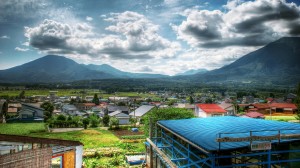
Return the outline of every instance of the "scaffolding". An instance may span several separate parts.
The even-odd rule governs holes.
[[[300,135],[296,132],[300,132],[298,129],[291,130],[291,129],[283,130],[271,130],[230,133],[217,133],[215,140],[219,145],[218,150],[209,150],[192,142],[184,136],[178,134],[158,122],[155,131],[155,136],[150,139],[147,139],[147,149],[149,157],[147,161],[151,168],[154,167],[163,167],[198,168],[229,168],[233,167],[240,168],[287,168],[300,167]],[[221,147],[226,143],[247,143],[248,145],[243,147],[228,149]],[[236,138],[237,133],[239,135],[248,135],[248,136]]]

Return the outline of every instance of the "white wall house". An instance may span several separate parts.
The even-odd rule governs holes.
[[[198,117],[202,118],[213,117],[224,116],[226,114],[226,110],[222,109],[221,107],[216,104],[196,104],[195,109],[195,116]]]

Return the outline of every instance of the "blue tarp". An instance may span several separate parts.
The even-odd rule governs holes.
[[[250,137],[250,131],[262,131],[260,132],[253,132],[252,136],[253,135],[260,136],[273,136],[279,133],[276,131],[265,131],[268,130],[281,130],[281,134],[300,134],[300,124],[276,121],[266,120],[261,120],[249,118],[244,118],[228,116],[223,117],[197,118],[190,119],[172,120],[164,120],[157,122],[162,126],[179,135],[198,146],[208,151],[214,151],[219,150],[219,143],[215,140],[219,137],[219,133],[233,133],[231,134],[222,134],[221,137]],[[227,150],[245,147],[249,146],[251,142],[221,142],[221,150]],[[287,141],[293,141],[291,140],[284,140]],[[271,141],[274,142],[279,142],[277,141]]]

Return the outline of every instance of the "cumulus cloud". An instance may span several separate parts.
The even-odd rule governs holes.
[[[28,39],[29,44],[35,48],[48,53],[57,54],[80,54],[87,55],[91,57],[109,57],[113,59],[138,59],[161,58],[166,58],[173,57],[180,47],[179,43],[172,42],[160,36],[157,32],[159,27],[151,22],[143,15],[133,12],[117,13],[111,14],[111,17],[106,18],[105,20],[113,24],[105,29],[111,32],[111,34],[99,34],[94,32],[93,27],[85,23],[70,24],[59,22],[52,20],[44,20],[41,24],[34,27],[25,27],[25,35]]]
[[[94,19],[91,17],[87,16],[86,19],[88,21],[92,21]]]
[[[10,37],[6,35],[4,35],[0,37],[0,39],[10,39]]]
[[[202,10],[188,10],[185,12],[186,20],[182,22],[178,27],[173,25],[173,29],[178,33],[178,38],[183,40],[192,46],[201,47],[210,47],[243,46],[260,46],[284,36],[291,36],[300,35],[299,26],[300,28],[300,7],[293,3],[289,3],[284,0],[262,0],[248,1],[243,3],[239,0],[231,0],[224,6],[228,11],[223,13],[219,10],[212,11]]]
[[[25,52],[30,50],[28,48],[24,48],[16,47],[15,50],[21,52]]]

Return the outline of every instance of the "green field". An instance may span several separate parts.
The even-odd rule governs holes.
[[[97,128],[91,128],[84,130],[59,133],[50,133],[45,131],[44,123],[9,123],[5,124],[0,124],[0,134],[6,134],[23,135],[37,137],[49,138],[80,141],[84,144],[85,154],[84,159],[84,164],[88,167],[125,167],[126,163],[123,156],[127,153],[139,153],[144,152],[145,148],[142,141],[131,143],[127,143],[123,142],[109,130],[104,130]]]
[[[91,90],[73,89],[59,89],[54,91],[58,91],[56,95],[59,96],[81,96],[79,97],[86,96],[93,96],[95,93],[98,94],[98,97],[105,98],[111,97],[114,96],[124,97],[137,96],[143,98],[159,99],[160,98],[156,95],[146,93],[128,92],[117,92],[113,94],[109,94],[105,93],[102,91],[90,89]],[[25,92],[25,96],[29,97],[35,95],[49,95],[49,91],[53,91],[54,90],[50,90],[44,89],[46,90],[24,90]],[[11,97],[15,97],[19,95],[22,91],[23,90],[0,90],[0,97],[6,96]],[[83,91],[86,93],[82,94],[82,92]]]
[[[270,120],[283,121],[287,121],[296,120],[295,116],[265,116],[265,119]]]

